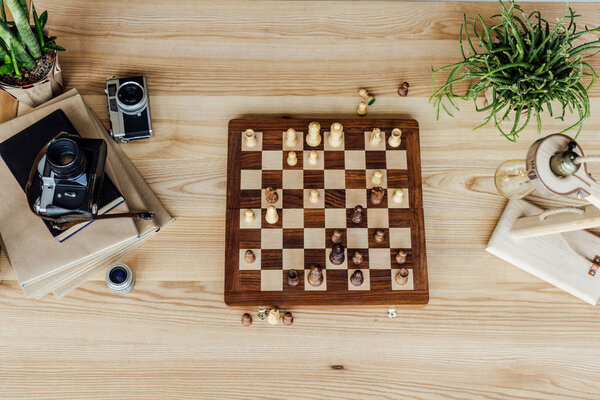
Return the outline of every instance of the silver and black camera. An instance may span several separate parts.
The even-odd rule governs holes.
[[[107,79],[106,83],[105,92],[108,98],[108,105],[110,121],[110,131],[111,135],[114,139],[125,143],[131,140],[153,137],[153,135],[149,101],[147,91],[147,86],[146,77],[142,76],[127,78],[117,78],[113,76]]]
[[[107,150],[106,142],[102,139],[86,139],[63,132],[47,145],[46,151],[37,166],[40,182],[41,193],[33,205],[35,212],[41,216],[59,219],[68,216],[72,218],[78,216],[90,219],[98,213],[98,203],[102,188]]]

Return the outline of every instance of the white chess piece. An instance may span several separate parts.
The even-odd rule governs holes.
[[[318,146],[321,142],[320,128],[320,124],[317,122],[311,122],[308,127],[308,133],[306,138],[306,142],[309,146],[314,147]]]
[[[318,161],[318,154],[316,150],[312,150],[309,152],[308,159],[309,164],[313,165],[317,165]]]
[[[293,128],[289,128],[286,132],[286,138],[285,142],[286,146],[292,148],[296,146],[297,144],[297,137],[296,132]]]
[[[342,146],[343,128],[342,124],[336,122],[331,125],[330,132],[328,138],[329,145],[334,148]]]
[[[388,140],[388,143],[391,147],[396,148],[394,147],[399,147],[401,143],[401,138],[402,130],[398,128],[394,128],[391,132],[390,136]]]
[[[382,141],[381,130],[378,128],[374,128],[370,135],[370,142],[371,146],[378,146]]]
[[[403,201],[404,197],[404,191],[401,189],[396,189],[394,192],[393,197],[393,201],[396,203],[400,203]]]
[[[251,148],[256,146],[257,145],[257,141],[255,133],[252,129],[247,129],[247,130],[243,132],[244,137],[245,141],[247,147]]]
[[[383,174],[381,170],[376,170],[373,174],[372,178],[372,182],[374,186],[381,186],[383,182]]]
[[[252,223],[255,219],[255,215],[252,209],[246,209],[245,212],[245,221],[248,223]]]
[[[267,207],[267,212],[266,210],[265,218],[266,222],[270,224],[274,224],[278,222],[279,218],[278,212],[274,206],[271,205]]]
[[[312,189],[310,192],[309,199],[311,203],[316,203],[318,202],[320,197],[319,193],[317,189]]]
[[[287,162],[289,166],[295,166],[297,163],[297,156],[295,151],[291,151],[288,153]]]
[[[367,114],[367,103],[363,101],[361,101],[358,105],[356,111],[358,115],[363,116]]]

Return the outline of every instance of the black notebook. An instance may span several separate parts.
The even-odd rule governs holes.
[[[33,164],[39,153],[46,144],[61,132],[65,132],[80,136],[63,111],[59,109],[29,127],[6,140],[0,144],[0,155],[19,184],[24,191]],[[109,177],[105,174],[98,207],[98,214],[106,214],[124,202],[123,197]],[[49,232],[61,242],[71,237],[93,222],[82,223],[66,230],[58,230],[53,228],[50,222],[44,220]],[[34,191],[40,191],[40,179],[37,175],[32,186],[34,198],[38,195]],[[26,201],[25,195],[22,201]]]

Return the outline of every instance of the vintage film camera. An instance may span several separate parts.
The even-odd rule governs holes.
[[[111,135],[114,139],[125,143],[131,140],[153,137],[153,135],[149,101],[147,91],[147,84],[146,77],[142,76],[127,78],[117,78],[113,76],[107,79],[106,83],[105,92],[108,98],[108,105],[110,120],[110,131]]]
[[[45,153],[37,165],[37,170],[40,179],[41,194],[33,204],[34,211],[41,216],[58,220],[83,219],[91,219],[98,213],[98,203],[102,188],[107,150],[107,143],[102,139],[86,139],[63,132],[47,144]]]

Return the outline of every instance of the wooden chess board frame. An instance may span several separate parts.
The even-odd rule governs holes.
[[[226,305],[241,307],[343,306],[393,306],[427,304],[429,299],[424,222],[418,122],[414,120],[353,118],[349,119],[246,118],[230,120],[228,132],[228,146],[225,281],[224,296]],[[368,231],[368,253],[377,251],[377,258],[383,252],[370,238],[378,226],[370,226],[368,215],[387,218],[386,242],[383,246],[390,254],[389,264],[383,259],[381,266],[369,265],[369,254],[359,268],[365,273],[365,284],[358,288],[349,285],[351,257],[347,255],[343,266],[332,266],[326,256],[333,245],[329,239],[334,227],[313,228],[311,224],[318,223],[325,213],[339,213],[330,209],[346,210],[347,219],[343,245],[349,250],[346,236],[352,227],[349,215],[355,205],[350,198],[357,194],[362,198],[365,217],[356,231]],[[383,203],[375,207],[368,200],[370,186],[369,173],[377,168],[385,172],[384,187],[386,191]],[[264,189],[273,185],[281,195],[276,206],[281,219],[274,225],[268,225],[264,220],[265,208]],[[284,143],[284,132],[293,127],[298,133],[298,165],[291,167],[286,162],[288,150]],[[312,263],[317,263],[323,267],[325,282],[320,288],[309,287],[303,278]],[[333,122],[340,122],[344,128],[343,149],[328,149],[327,134]],[[322,143],[313,149],[304,142],[311,121],[317,121],[321,126]],[[303,171],[301,189],[288,189],[282,182],[284,171]],[[401,207],[387,200],[394,187],[408,190],[408,205]],[[323,204],[309,207],[306,201],[306,189],[318,188],[323,196]],[[380,128],[385,137],[381,148],[372,148],[367,138],[373,128]],[[246,149],[241,132],[251,128],[257,133],[258,146]],[[284,252],[304,252],[304,265],[286,265]],[[393,128],[402,129],[402,144],[397,148],[390,147],[386,139]],[[408,285],[399,286],[394,282],[395,271],[402,267],[408,268],[410,272]],[[297,211],[303,214],[304,226],[300,229],[286,229],[286,224]],[[246,208],[255,209],[255,225],[241,227],[246,223],[239,216]],[[287,286],[287,270],[292,268],[300,272],[300,284],[295,287]],[[319,151],[319,163],[316,168],[304,164],[308,149]],[[341,176],[339,171],[344,171],[343,189],[329,189],[328,177]],[[242,253],[245,249],[254,249],[258,259],[250,265],[244,265]],[[400,247],[408,253],[407,262],[401,266],[395,262],[394,255]],[[398,244],[409,229],[410,246],[391,247],[393,239]],[[306,235],[309,230],[317,233],[322,245],[309,245],[315,235]],[[364,155],[365,165],[355,165],[356,160],[360,154]],[[261,240],[270,243],[268,250]],[[397,239],[388,234],[398,232]]]

